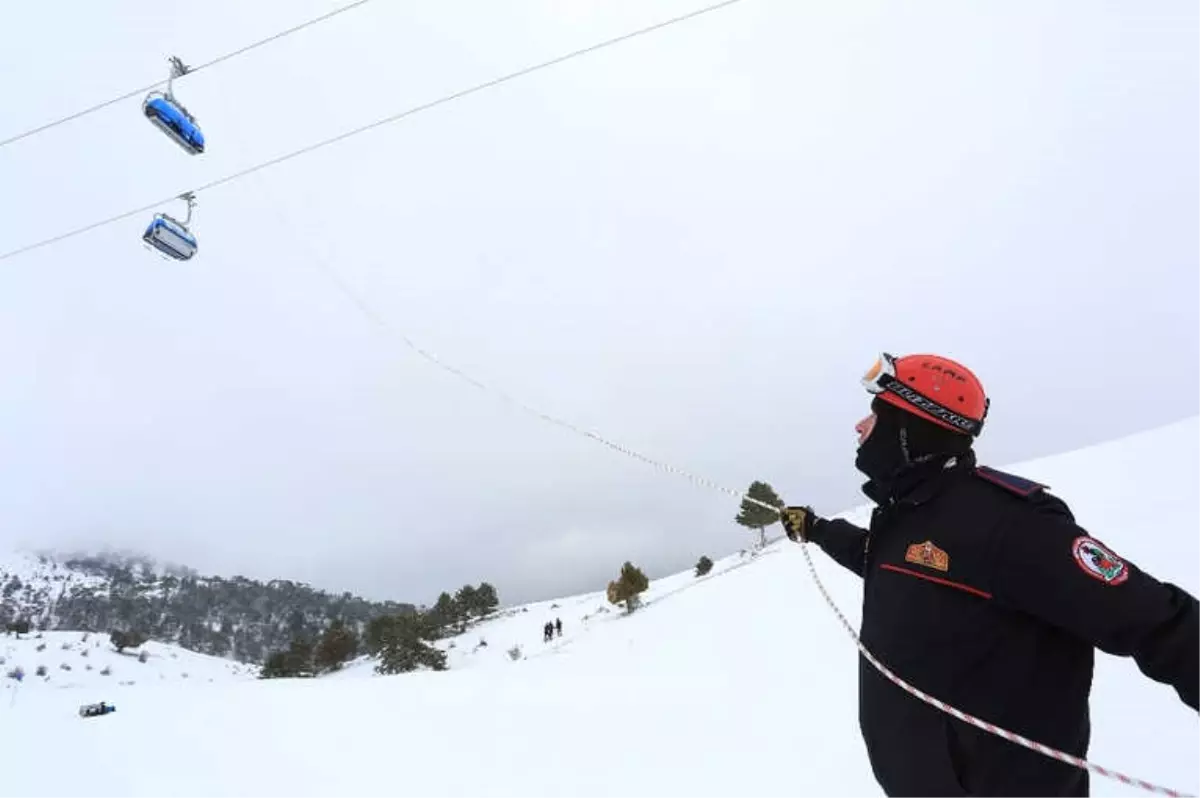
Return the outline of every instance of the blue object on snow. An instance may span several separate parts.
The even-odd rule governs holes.
[[[116,707],[103,701],[95,704],[82,705],[79,710],[80,717],[94,717],[111,713],[116,711]]]

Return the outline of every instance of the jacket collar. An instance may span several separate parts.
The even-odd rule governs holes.
[[[861,487],[865,495],[881,507],[897,504],[920,505],[930,500],[956,475],[974,467],[976,462],[975,452],[969,450],[961,455],[941,455],[907,466],[886,482],[870,480]]]

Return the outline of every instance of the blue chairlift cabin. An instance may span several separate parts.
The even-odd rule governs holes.
[[[161,92],[151,92],[143,102],[143,112],[149,120],[189,154],[202,154],[205,149],[205,140],[202,132],[195,120],[186,109],[168,94]]]
[[[195,202],[192,194],[188,193],[179,197],[188,203],[188,218],[182,223],[166,213],[157,213],[146,229],[142,237],[145,243],[170,259],[184,261],[191,259],[198,251],[198,241],[188,228],[190,223]]]
[[[173,82],[175,78],[188,74],[190,70],[178,57],[173,56],[169,58],[171,66],[166,92],[156,91],[150,92],[144,100],[142,106],[144,115],[178,145],[190,154],[202,154],[205,150],[205,140],[202,132],[195,119],[181,103],[173,95]]]

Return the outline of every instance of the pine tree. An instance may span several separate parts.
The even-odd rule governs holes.
[[[274,678],[281,678],[294,675],[288,672],[288,660],[286,651],[278,651],[270,654],[267,658],[260,672],[259,678],[265,679]]]
[[[437,602],[429,611],[423,614],[423,619],[429,630],[439,636],[443,633],[446,628],[454,624],[457,618],[457,604],[448,592],[444,592],[439,595]]]
[[[112,644],[116,649],[118,653],[122,653],[124,648],[136,648],[140,646],[148,640],[148,636],[142,632],[136,631],[129,631],[113,630],[110,635],[110,640]]]
[[[475,587],[468,584],[459,589],[454,598],[455,621],[459,632],[464,631],[466,624],[478,614],[478,595]]]
[[[423,666],[434,670],[444,670],[446,657],[445,653],[427,644],[422,638],[426,630],[419,617],[413,616],[392,616],[387,623],[381,625],[382,643],[379,654],[380,660],[376,667],[376,672],[383,674],[392,674],[412,671]]]
[[[308,638],[301,635],[292,640],[284,659],[287,675],[294,676],[310,676],[314,674],[313,658],[314,654],[314,643]]]
[[[625,603],[626,613],[632,613],[640,604],[639,595],[649,586],[649,580],[642,571],[627,560],[623,565],[618,579],[608,584],[607,591],[608,602],[615,604]]]
[[[499,604],[498,594],[494,586],[486,582],[481,582],[476,593],[478,604],[478,608],[480,616],[485,616],[495,610]]]
[[[383,646],[387,628],[393,621],[394,616],[385,615],[372,618],[366,626],[363,643],[366,653],[372,656],[377,656]]]
[[[355,655],[358,645],[357,637],[353,631],[347,627],[342,619],[335,619],[324,632],[316,648],[314,655],[314,666],[319,673],[338,669],[345,662]]]
[[[765,528],[779,520],[779,514],[749,500],[754,499],[772,506],[782,508],[784,503],[768,483],[754,480],[747,491],[747,498],[743,499],[739,513],[735,519],[737,523],[746,527],[755,529],[759,532],[758,547],[762,548],[765,544]]]
[[[713,561],[706,555],[700,557],[695,567],[695,575],[698,577],[703,576],[710,572],[713,566]]]

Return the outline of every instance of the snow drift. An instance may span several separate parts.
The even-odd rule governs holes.
[[[32,691],[72,688],[106,692],[113,688],[193,679],[208,683],[254,679],[259,667],[191,651],[178,646],[151,641],[119,653],[112,644],[109,634],[53,631],[16,636],[0,636],[0,697],[13,706]],[[12,676],[19,670],[23,675],[19,681]]]

